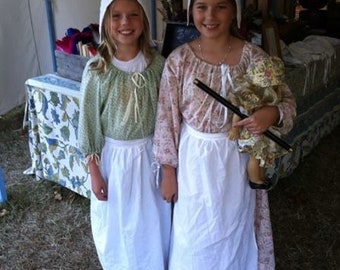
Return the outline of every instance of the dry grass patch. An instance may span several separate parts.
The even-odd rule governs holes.
[[[8,203],[0,205],[0,270],[23,270],[44,269],[49,270],[58,269],[67,270],[76,269],[83,270],[87,269],[92,270],[101,269],[96,254],[90,229],[89,200],[50,181],[36,181],[33,176],[22,174],[30,165],[27,134],[20,129],[21,123],[10,123],[1,126],[0,139],[0,164],[3,170],[7,189]],[[7,120],[3,117],[1,124]]]
[[[291,176],[285,179],[281,179],[275,189],[269,193],[271,212],[273,224],[274,238],[277,266],[277,270],[336,270],[340,269],[340,152],[340,125],[331,134],[324,138],[316,148],[306,157],[302,163]]]

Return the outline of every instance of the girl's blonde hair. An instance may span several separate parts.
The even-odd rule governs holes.
[[[112,8],[114,3],[114,0],[107,9],[103,18],[101,33],[101,41],[97,49],[99,55],[98,60],[91,63],[91,68],[101,73],[105,72],[108,68],[116,52],[117,48],[115,41],[111,35],[111,29],[110,24]],[[146,58],[149,65],[152,61],[153,57],[151,44],[153,43],[150,34],[150,27],[148,18],[142,6],[136,1],[142,14],[143,31],[141,35],[138,40],[140,49]]]

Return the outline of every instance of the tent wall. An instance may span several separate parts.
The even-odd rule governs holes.
[[[50,41],[50,33],[48,25],[49,20],[46,10],[45,0],[0,0],[0,55],[1,59],[0,72],[0,116],[25,102],[25,81],[29,78],[40,75],[53,72],[53,56]],[[67,29],[71,27],[81,30],[91,23],[98,23],[100,0],[51,0],[53,15],[53,22],[55,35],[54,39],[60,39],[64,36]],[[151,13],[151,6],[154,1],[144,0],[144,2],[148,8],[149,17],[152,18]]]
[[[53,9],[55,26],[56,38],[61,39],[65,35],[65,31],[70,27],[79,29],[80,31],[91,23],[98,23],[99,12],[100,0],[53,0]]]
[[[14,0],[0,0],[0,55],[1,59],[0,72],[0,115],[23,103],[25,99],[24,83],[27,78],[40,73],[40,69],[37,54],[38,48],[36,43],[33,29],[34,25],[30,19],[33,12],[40,8],[42,2],[38,1],[37,5],[31,8],[30,1]],[[42,25],[46,22],[46,18],[40,15]]]
[[[25,91],[25,81],[29,78],[43,74],[53,72],[52,50],[51,50],[47,16],[45,2],[44,0],[0,0],[0,55],[1,59],[0,72],[0,116],[14,108],[24,103],[26,98]],[[67,28],[72,27],[81,29],[89,24],[98,22],[99,6],[100,0],[53,0],[52,3],[56,39],[63,37]]]

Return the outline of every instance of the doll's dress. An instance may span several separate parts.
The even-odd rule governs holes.
[[[250,64],[245,75],[235,78],[234,83],[235,87],[228,95],[229,99],[234,105],[239,107],[241,112],[247,115],[251,115],[256,110],[266,105],[273,106],[277,105],[281,100],[280,88],[279,86],[284,84],[284,65],[280,58],[274,57],[268,57],[270,58],[258,59]],[[285,150],[276,143],[264,135],[259,136],[255,136],[244,127],[240,132],[240,136],[238,140],[239,151],[248,153],[260,161],[260,167],[271,167],[274,165],[275,159],[287,153],[287,151]],[[270,127],[269,130],[280,138],[280,134],[275,127]]]

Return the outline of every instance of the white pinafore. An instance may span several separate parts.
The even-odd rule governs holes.
[[[211,134],[199,132],[185,124],[182,128],[179,150],[178,183],[178,200],[174,208],[172,244],[170,255],[170,270],[255,270],[258,266],[258,251],[256,243],[254,223],[255,197],[255,191],[250,189],[247,180],[246,165],[248,158],[246,154],[239,153],[236,143],[228,139],[226,134],[217,133]]]
[[[104,179],[108,179],[108,201],[99,201],[92,193],[91,202],[91,219],[92,231],[98,255],[103,268],[107,270],[118,270],[122,269],[131,270],[162,270],[167,268],[170,228],[170,205],[163,200],[157,182],[156,173],[152,168],[154,160],[152,152],[152,142],[151,138],[127,141],[119,141],[107,138],[101,154],[101,169]]]

